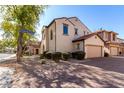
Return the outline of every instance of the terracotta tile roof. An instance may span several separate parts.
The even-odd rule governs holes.
[[[29,41],[28,46],[31,46],[35,48],[40,48],[40,46],[41,42],[39,42]]]
[[[99,33],[92,33],[84,36],[82,36],[78,38],[73,40],[72,42],[75,42],[84,40],[89,38],[95,35],[97,35],[104,43],[104,40],[97,34]]]
[[[114,33],[118,35],[119,34],[113,31],[105,30],[99,30],[95,32],[97,33],[106,32],[110,33]]]

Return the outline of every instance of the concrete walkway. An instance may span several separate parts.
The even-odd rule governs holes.
[[[10,54],[0,53],[0,62],[10,59],[11,59],[11,58],[16,56],[16,54]]]

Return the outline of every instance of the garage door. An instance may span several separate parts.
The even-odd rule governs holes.
[[[87,58],[102,57],[102,47],[100,46],[93,46],[89,45],[91,46],[87,46]]]
[[[116,47],[111,47],[111,55],[118,55],[118,48]]]
[[[124,54],[124,47],[122,50],[122,54]]]

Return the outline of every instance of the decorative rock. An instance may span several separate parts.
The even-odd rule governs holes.
[[[0,67],[0,88],[10,88],[11,87],[12,79],[11,75],[13,74],[15,70],[11,68],[5,67]]]

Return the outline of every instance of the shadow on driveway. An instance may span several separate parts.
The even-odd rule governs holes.
[[[124,73],[124,57],[122,57],[116,56],[118,57],[114,57],[102,58],[97,58],[89,59],[88,61],[84,62],[81,63],[83,64],[93,66],[101,68],[105,70],[117,72],[122,73]]]

